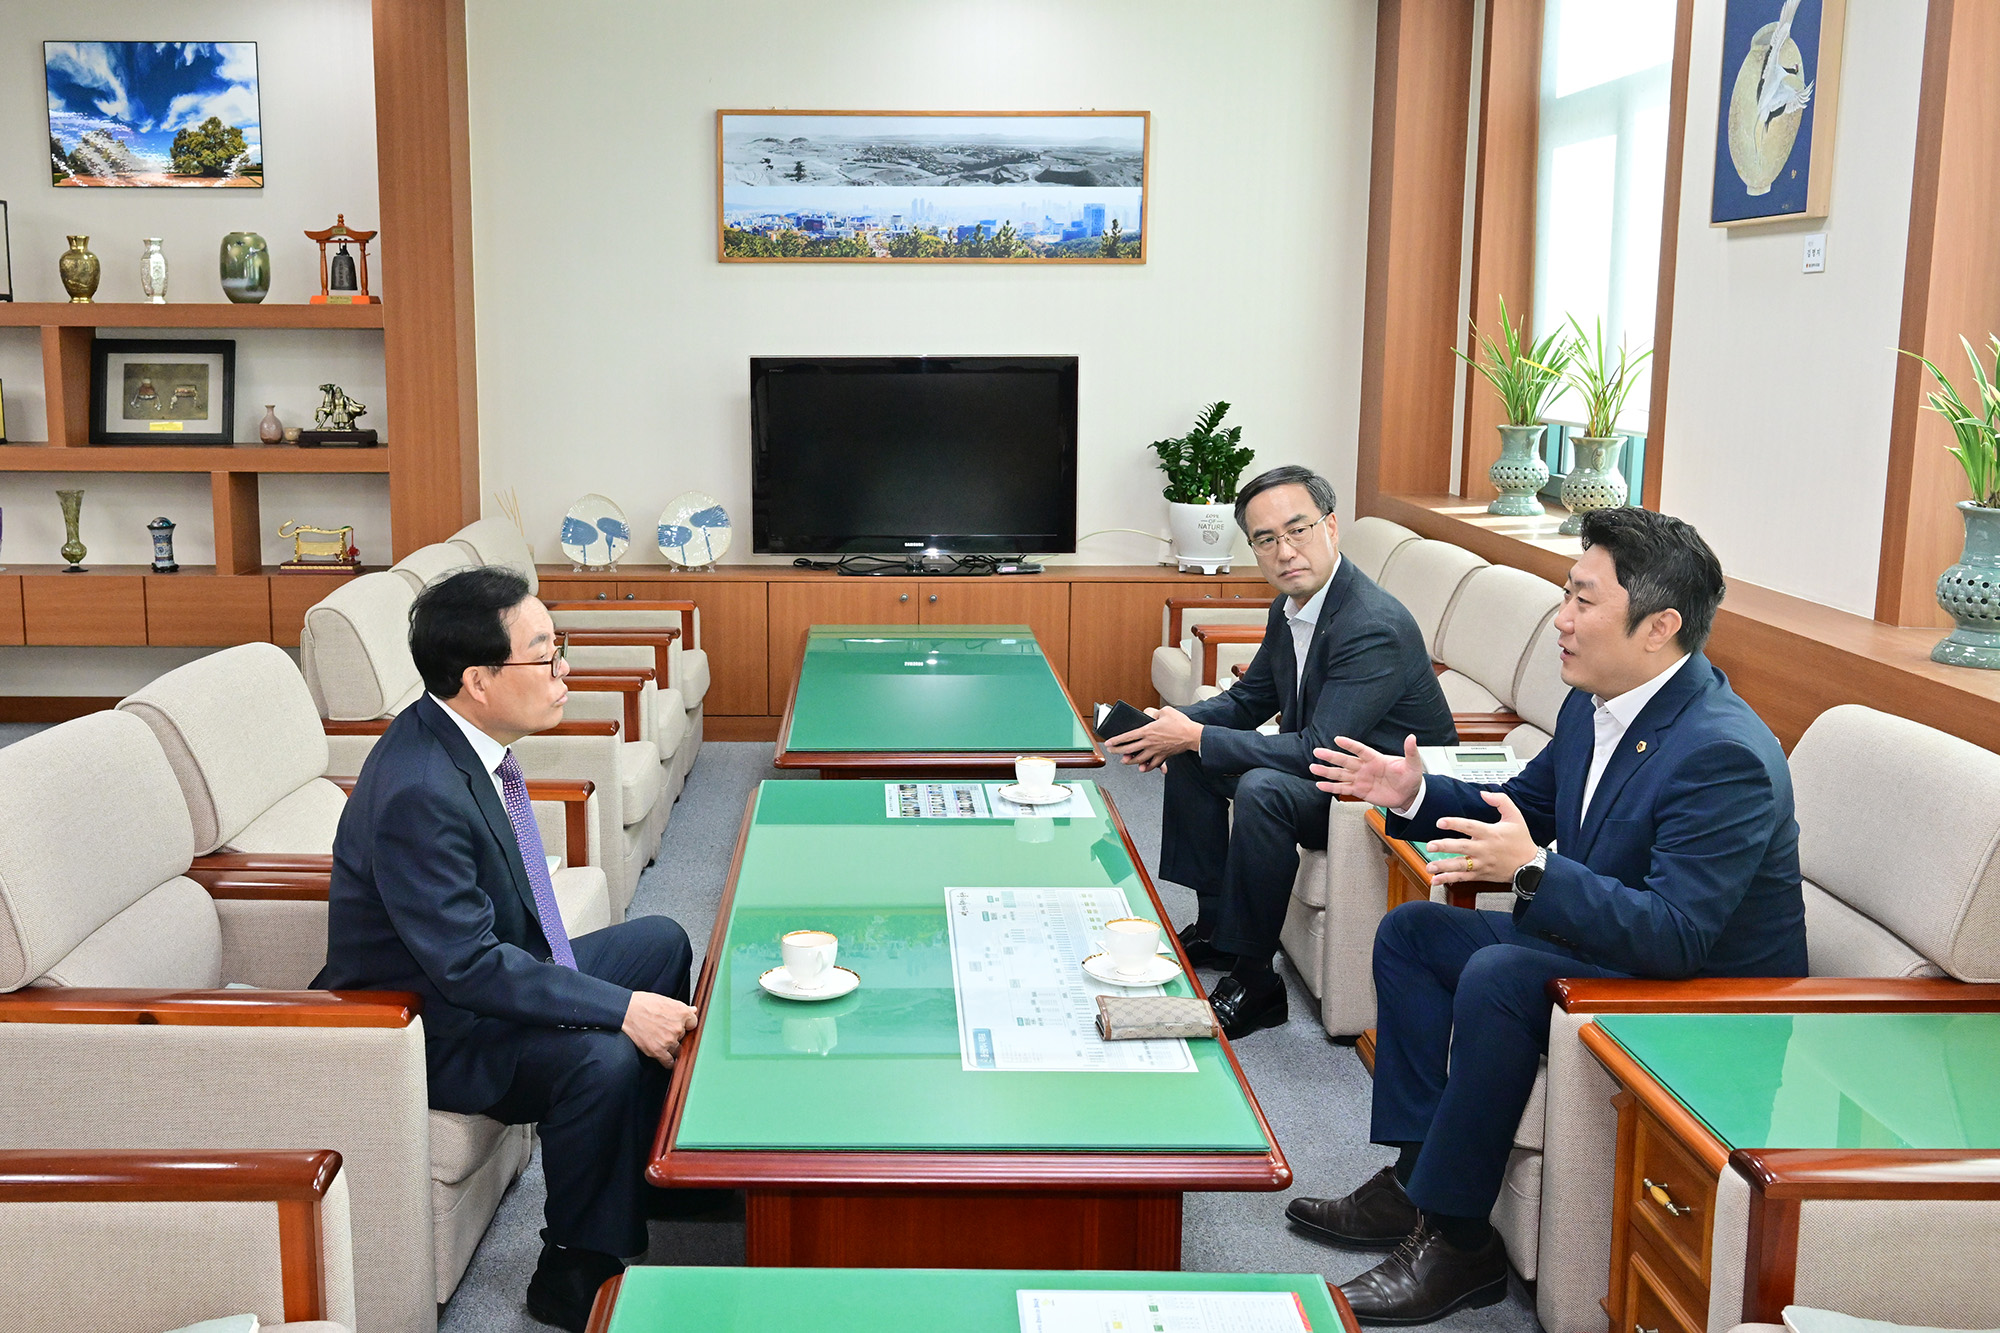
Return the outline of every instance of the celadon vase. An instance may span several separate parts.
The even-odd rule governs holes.
[[[1570,513],[1558,529],[1562,535],[1575,535],[1580,532],[1584,514],[1591,511],[1625,506],[1629,492],[1628,484],[1618,469],[1619,450],[1625,439],[1622,434],[1605,437],[1571,436],[1570,441],[1574,451],[1574,462],[1561,487],[1560,498]]]
[[[1957,506],[1964,519],[1964,543],[1960,559],[1940,575],[1934,592],[1939,606],[1955,620],[1956,628],[1933,648],[1931,659],[1939,663],[1983,669],[2000,669],[2000,510],[1965,501]]]
[[[1494,515],[1540,517],[1545,511],[1536,496],[1549,479],[1549,469],[1540,455],[1539,443],[1547,428],[1543,425],[1500,425],[1498,429],[1503,441],[1502,453],[1489,470],[1489,478],[1500,495],[1488,505],[1487,512]]]

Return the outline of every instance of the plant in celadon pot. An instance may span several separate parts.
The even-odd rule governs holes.
[[[1540,417],[1562,382],[1562,374],[1573,354],[1573,345],[1566,331],[1559,329],[1524,349],[1519,322],[1510,320],[1504,296],[1499,299],[1501,332],[1499,341],[1473,327],[1480,353],[1476,359],[1456,347],[1452,351],[1487,380],[1501,400],[1507,419],[1498,429],[1502,438],[1502,453],[1489,470],[1489,478],[1499,493],[1486,510],[1493,515],[1540,517],[1544,511],[1536,496],[1548,481],[1549,470],[1538,449],[1546,428]]]
[[[1948,448],[1966,474],[1972,498],[1957,505],[1964,522],[1964,541],[1960,559],[1941,574],[1934,591],[1940,608],[1953,618],[1956,628],[1933,648],[1931,659],[1940,663],[1987,669],[2000,668],[2000,389],[1994,382],[2000,374],[2000,335],[1988,335],[1996,369],[1989,371],[1968,339],[1961,338],[1976,389],[1975,402],[1967,404],[1952,383],[1932,361],[1913,352],[1935,379],[1939,388],[1927,395],[1926,406],[1950,423],[1956,442]]]
[[[1596,321],[1594,336],[1586,334],[1573,314],[1569,319],[1575,335],[1562,379],[1580,399],[1586,420],[1585,435],[1570,437],[1575,456],[1559,496],[1571,513],[1558,528],[1561,535],[1579,534],[1585,512],[1625,506],[1629,492],[1627,482],[1618,469],[1618,453],[1626,437],[1615,429],[1627,399],[1639,380],[1639,369],[1652,353],[1648,348],[1635,353],[1620,339],[1615,366],[1604,338],[1602,319]]]
[[[1240,445],[1241,425],[1221,429],[1221,423],[1231,404],[1219,400],[1203,409],[1193,429],[1185,436],[1155,441],[1152,445],[1168,483],[1162,492],[1169,504],[1169,522],[1176,559],[1182,572],[1195,570],[1208,575],[1229,572],[1234,532],[1234,507],[1239,479],[1254,451]]]

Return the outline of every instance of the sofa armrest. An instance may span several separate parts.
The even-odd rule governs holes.
[[[571,669],[564,678],[571,691],[613,693],[623,694],[623,719],[624,735],[629,739],[644,739],[640,723],[640,700],[645,688],[654,678],[655,672],[650,668],[636,673],[608,670]]]
[[[1490,712],[1455,712],[1452,716],[1455,731],[1461,743],[1501,743],[1517,727],[1523,724],[1524,719],[1510,710],[1497,710]]]
[[[1364,816],[1370,828],[1380,840],[1390,861],[1391,876],[1390,891],[1394,896],[1399,874],[1405,883],[1420,886],[1427,898],[1434,888],[1429,861],[1408,841],[1387,834],[1385,817],[1379,808],[1370,807]],[[1512,886],[1503,882],[1461,881],[1444,886],[1448,905],[1475,910],[1480,893],[1511,892]]]
[[[653,650],[656,675],[661,688],[671,688],[671,662],[674,645],[682,635],[679,629],[664,628],[652,630],[575,629],[562,631],[566,641],[574,647],[613,647],[626,646],[649,647]]]
[[[324,902],[329,898],[332,857],[327,854],[211,853],[194,858],[186,876],[205,888],[213,899]]]
[[[569,866],[589,865],[587,846],[587,805],[596,785],[588,780],[529,779],[525,784],[529,800],[559,802],[565,806],[565,861]],[[301,854],[231,853],[196,858],[194,865],[197,869],[212,861],[227,861],[221,868],[254,871],[295,871],[309,868],[295,863],[309,860],[323,864],[330,876],[331,858],[323,855],[309,858]],[[345,793],[351,795],[358,779],[353,777],[328,778]],[[190,877],[204,883],[200,876],[191,869]]]
[[[1231,610],[1264,610],[1269,603],[1257,598],[1233,598],[1204,597],[1200,598],[1174,598],[1166,599],[1163,646],[1176,647],[1187,635],[1184,625],[1184,613],[1190,610],[1224,609]]]
[[[1806,978],[1701,978],[1677,981],[1637,979],[1570,978],[1549,981],[1548,993],[1565,1012],[1605,1014],[1657,1012],[1688,1013],[2000,1012],[2000,986],[1931,978]]]
[[[1217,685],[1217,650],[1222,644],[1260,645],[1264,638],[1263,627],[1240,625],[1197,624],[1191,630],[1192,637],[1201,645],[1201,658],[1199,684]]]
[[[322,719],[322,731],[329,737],[379,737],[385,733],[393,718],[382,718],[358,721]],[[619,724],[611,721],[565,721],[536,734],[537,736],[604,737],[619,735]]]
[[[418,1021],[422,998],[412,993],[354,991],[166,990],[50,987],[0,994],[0,1023],[232,1027],[337,1028],[402,1028]]]

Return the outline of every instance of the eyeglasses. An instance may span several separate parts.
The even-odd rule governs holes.
[[[1324,515],[1310,523],[1295,525],[1278,534],[1269,534],[1251,539],[1248,544],[1260,556],[1270,553],[1282,542],[1292,550],[1302,550],[1307,535],[1329,518],[1330,514]]]
[[[511,666],[526,666],[547,667],[552,678],[558,678],[563,674],[567,659],[567,642],[566,633],[558,632],[555,637],[556,645],[554,654],[549,659],[539,659],[521,662],[510,661],[494,664],[494,670]]]

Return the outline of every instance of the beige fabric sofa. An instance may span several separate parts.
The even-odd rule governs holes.
[[[402,574],[381,571],[358,576],[307,610],[301,636],[300,666],[329,737],[329,775],[355,776],[381,723],[414,702],[423,690],[407,641],[408,613],[416,591]],[[613,921],[622,920],[643,869],[655,856],[673,801],[654,741],[624,739],[613,721],[565,721],[559,728],[518,741],[513,748],[528,778],[587,780],[595,784],[599,841],[592,846],[606,877]]]
[[[348,1192],[338,1153],[327,1151],[208,1152],[0,1150],[0,1306],[9,1333],[152,1333],[231,1315],[254,1314],[270,1333],[353,1333],[355,1298]],[[281,1253],[286,1244],[307,1245],[314,1262],[287,1270]]]
[[[1968,983],[2000,982],[2000,756],[1918,724],[1854,704],[1831,709],[1812,724],[1791,754],[1805,891],[1810,969],[1814,978],[1951,978]],[[1522,1121],[1503,1199],[1494,1216],[1518,1269],[1538,1279],[1537,1308],[1547,1333],[1595,1333],[1603,1327],[1615,1139],[1614,1084],[1575,1036],[1593,1010],[1581,1003],[1557,1008],[1544,1084]],[[1708,1330],[1719,1333],[1740,1321],[1749,1186],[1732,1171],[1719,1178]],[[1821,1271],[1831,1283],[1845,1266],[1849,1292],[1888,1257],[1905,1255],[1892,1207],[1855,1205],[1844,1222],[1829,1208]],[[1772,1005],[1780,1012],[1808,1011],[1817,1001],[1794,995]],[[1772,983],[1703,983],[1704,991],[1768,989]],[[1673,983],[1598,982],[1596,990],[1640,987],[1673,990]],[[1656,1009],[1703,1008],[1708,1002],[1662,1000]],[[1994,1289],[1981,1271],[1972,1279],[1989,1298]],[[1979,1324],[1996,1322],[1987,1298]]]
[[[683,775],[691,769],[702,741],[704,700],[710,683],[710,662],[703,647],[700,609],[690,602],[664,601],[641,603],[629,598],[616,602],[602,592],[603,605],[557,600],[546,601],[558,627],[582,632],[672,629],[680,633],[667,651],[667,666],[660,679],[661,690],[676,692],[687,717],[684,736],[674,747]],[[531,592],[539,592],[538,576],[530,550],[519,529],[506,519],[485,519],[466,526],[448,540],[478,564],[509,566],[528,581]]]
[[[344,997],[333,992],[223,990],[226,960],[255,957],[259,934],[288,928],[250,914],[219,912],[208,891],[187,876],[196,840],[192,819],[170,762],[146,724],[130,712],[105,711],[63,724],[0,749],[0,964],[0,1063],[11,1086],[34,1094],[13,1098],[0,1122],[0,1148],[225,1150],[308,1144],[340,1152],[352,1206],[355,1327],[359,1333],[429,1333],[504,1191],[529,1159],[532,1130],[429,1110],[421,1020],[408,996]],[[312,973],[264,977],[268,984],[304,988]],[[288,943],[279,952],[298,965],[312,950]]]

